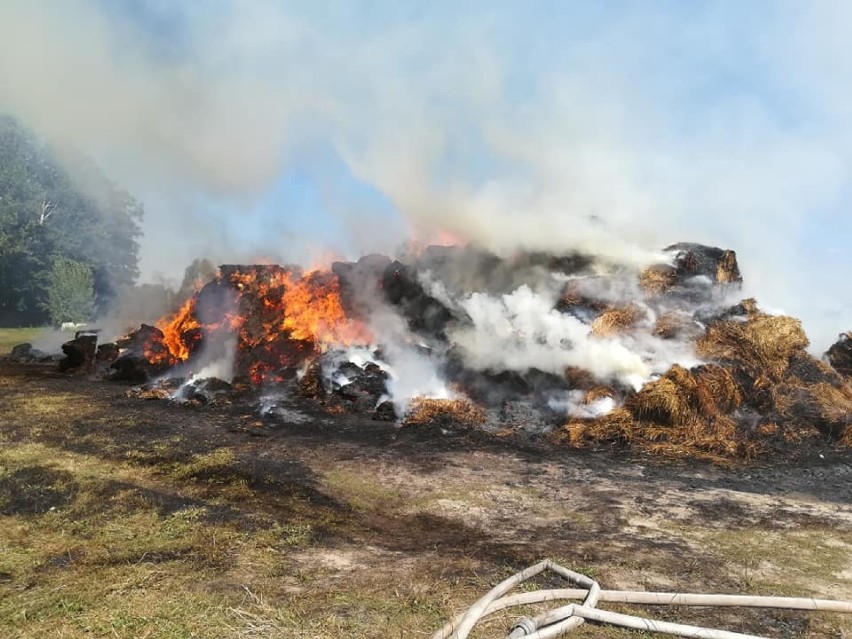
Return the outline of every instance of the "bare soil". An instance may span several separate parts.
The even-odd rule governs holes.
[[[612,451],[579,452],[556,449],[546,441],[428,428],[399,428],[394,424],[323,412],[309,402],[289,400],[283,418],[263,420],[247,405],[192,406],[127,397],[128,386],[59,373],[52,367],[0,363],[0,529],[0,619],[7,636],[196,636],[425,637],[504,577],[547,556],[596,578],[604,588],[795,595],[852,600],[852,455],[830,448],[729,470],[691,462],[674,463]],[[633,612],[776,637],[852,637],[852,617],[776,611],[666,608]],[[184,518],[194,543],[168,532],[181,543],[140,544],[138,553],[100,530],[145,515],[154,527]],[[121,603],[87,589],[83,582],[137,579],[145,568],[144,586],[131,586]],[[181,607],[151,613],[148,596],[186,598]],[[622,637],[630,633],[585,625],[576,636]],[[79,604],[43,604],[57,587]],[[135,596],[150,610],[126,609]],[[92,521],[95,529],[74,529],[78,521]],[[21,618],[21,609],[40,611]],[[216,620],[215,632],[202,620]]]

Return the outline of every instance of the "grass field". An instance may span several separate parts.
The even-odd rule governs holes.
[[[716,470],[721,488],[681,469],[647,472],[642,466],[601,456],[539,458],[468,442],[404,439],[390,425],[320,417],[301,426],[260,427],[255,416],[236,409],[195,408],[127,397],[122,386],[59,374],[49,368],[0,365],[0,636],[11,639],[108,637],[119,638],[349,639],[426,637],[505,577],[546,555],[600,580],[603,588],[793,594],[852,599],[852,516],[842,475],[824,482],[834,487],[823,493],[819,484],[794,486],[783,497],[733,485],[741,480]],[[607,608],[787,639],[848,638],[852,619],[842,616],[748,610]],[[590,639],[626,639],[648,635],[586,624],[569,636]],[[515,614],[507,612],[474,637],[504,636]]]
[[[15,345],[26,342],[31,342],[37,338],[41,334],[44,329],[40,328],[0,328],[0,355],[8,353]]]

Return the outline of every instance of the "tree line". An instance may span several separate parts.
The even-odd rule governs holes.
[[[138,276],[138,255],[143,205],[109,179],[94,162],[75,150],[56,147],[41,139],[12,118],[0,115],[0,326],[17,326],[86,321],[104,309],[123,292],[133,287]]]

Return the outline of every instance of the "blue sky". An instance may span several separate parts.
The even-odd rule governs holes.
[[[353,256],[366,251],[392,249],[413,232],[423,239],[444,228],[499,251],[536,247],[556,251],[584,248],[629,261],[642,261],[650,250],[684,238],[737,249],[749,288],[767,306],[802,316],[817,342],[852,327],[852,291],[841,275],[852,270],[850,200],[852,145],[852,53],[845,27],[852,23],[852,4],[837,1],[663,2],[294,2],[219,0],[207,2],[69,0],[60,4],[9,0],[0,10],[0,104],[45,133],[83,146],[145,201],[148,213],[142,265],[145,275],[176,275],[199,253],[224,261],[260,256],[302,261],[329,249]],[[591,215],[604,221],[606,232],[588,221]]]

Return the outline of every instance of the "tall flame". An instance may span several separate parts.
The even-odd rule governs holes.
[[[330,346],[366,343],[370,341],[369,333],[362,323],[351,320],[346,316],[340,296],[338,278],[323,271],[312,271],[300,279],[289,278],[282,299],[284,315],[281,328],[289,332],[294,339],[307,340],[315,343],[320,350],[324,350]]]
[[[177,362],[184,361],[191,355],[191,343],[189,339],[190,331],[201,328],[201,324],[195,316],[195,298],[193,297],[186,301],[171,320],[161,319],[156,325],[164,333],[164,342],[172,356]]]
[[[341,299],[339,280],[330,271],[322,270],[311,271],[301,276],[282,269],[255,269],[235,270],[226,281],[238,292],[236,312],[223,310],[221,320],[215,323],[201,323],[197,317],[195,297],[188,300],[172,318],[165,318],[156,325],[164,334],[163,341],[175,363],[187,360],[202,336],[221,330],[238,334],[239,349],[250,349],[264,361],[252,364],[251,377],[257,381],[269,379],[277,367],[291,364],[294,357],[302,358],[312,351],[322,352],[331,347],[370,343],[372,337],[362,323],[347,316]]]

